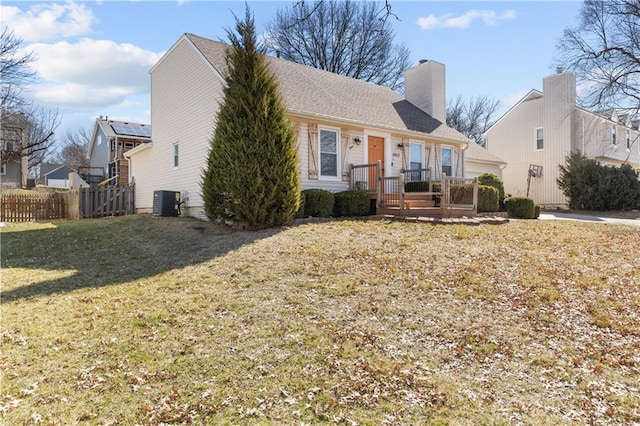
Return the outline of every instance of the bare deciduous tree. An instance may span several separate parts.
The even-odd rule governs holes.
[[[90,140],[90,132],[83,128],[74,131],[68,131],[64,137],[62,146],[56,156],[54,161],[65,165],[71,170],[77,171],[79,167],[89,167],[89,161],[86,157]]]
[[[1,139],[0,160],[4,163],[11,160],[18,160],[26,154],[30,170],[41,162],[54,144],[54,134],[61,121],[61,117],[58,110],[47,110],[37,106],[31,101],[22,96],[22,90],[27,86],[36,82],[36,75],[29,65],[36,60],[32,53],[24,53],[19,50],[23,40],[17,36],[6,26],[0,35],[0,120],[2,124]]]
[[[322,0],[313,3],[299,2],[278,12],[273,22],[269,25],[265,42],[269,51],[274,52],[284,59],[399,90],[402,88],[403,74],[409,63],[409,52],[406,46],[394,43],[395,34],[386,19],[391,15],[388,3],[349,1]]]
[[[480,96],[470,99],[467,103],[460,95],[453,101],[449,101],[446,113],[446,121],[448,126],[457,130],[484,147],[485,145],[483,135],[486,131],[495,121],[494,117],[500,106],[500,101],[486,96]]]
[[[558,55],[555,61],[557,66],[575,73],[579,80],[585,82],[586,91],[580,100],[585,107],[608,107],[631,108],[636,111],[640,110],[640,2],[636,0],[618,0],[614,1],[586,0],[582,6],[579,23],[574,27],[565,29],[562,37],[557,46]]]
[[[22,105],[24,101],[20,95],[22,89],[26,86],[34,82],[36,78],[35,72],[30,68],[30,64],[36,60],[32,52],[26,53],[20,51],[20,46],[23,40],[15,35],[8,27],[5,27],[0,35],[0,99],[2,111],[13,110]]]

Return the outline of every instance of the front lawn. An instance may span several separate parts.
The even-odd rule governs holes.
[[[238,232],[196,219],[138,216],[14,225],[1,229],[2,334],[0,411],[5,424],[321,424],[632,424],[640,421],[640,228],[561,221],[515,221],[499,226],[439,226],[378,220],[321,222],[258,232]]]

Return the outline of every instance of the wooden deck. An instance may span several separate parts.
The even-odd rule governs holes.
[[[403,205],[401,208],[399,199],[385,199],[390,205],[377,206],[376,211],[376,215],[387,215],[413,217],[430,217],[441,218],[472,217],[477,215],[477,211],[473,209],[461,207],[452,207],[446,208],[439,206],[437,200],[442,194],[438,192],[418,192],[414,193],[405,193],[403,199]],[[375,194],[371,198],[376,199]]]
[[[478,213],[474,210],[459,208],[424,207],[412,208],[406,208],[402,209],[398,207],[379,207],[375,210],[377,215],[391,215],[395,216],[418,217],[452,218],[457,217],[474,217]]]

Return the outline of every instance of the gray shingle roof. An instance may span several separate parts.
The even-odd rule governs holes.
[[[392,131],[416,133],[420,133],[440,139],[458,142],[469,142],[468,138],[432,117],[406,100],[399,94],[388,88],[359,80],[277,58],[267,56],[267,61],[278,82],[283,99],[290,113],[350,123]],[[225,50],[228,45],[191,34],[184,34],[222,76],[226,75]]]

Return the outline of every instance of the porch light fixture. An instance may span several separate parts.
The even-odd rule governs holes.
[[[403,149],[404,149],[404,145],[403,143],[399,143],[397,146],[398,148]]]
[[[361,139],[357,136],[353,138],[353,143],[358,146],[362,143]]]

